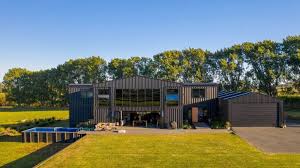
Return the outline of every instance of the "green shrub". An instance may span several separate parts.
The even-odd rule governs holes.
[[[0,127],[0,136],[16,136],[21,134],[16,130],[9,128]]]
[[[221,129],[225,128],[226,124],[226,122],[221,120],[213,120],[211,123],[211,128],[214,129]]]
[[[300,103],[300,95],[285,95],[283,96],[278,96],[278,98],[282,100],[286,103]]]
[[[0,93],[0,106],[5,106],[6,104],[6,97],[5,93]]]
[[[183,122],[183,129],[191,129],[192,127],[190,123],[186,120],[184,121]]]
[[[35,127],[46,127],[50,125],[55,123],[56,122],[61,120],[58,120],[54,117],[51,118],[41,119],[28,120],[30,121],[25,121],[22,123],[12,126],[10,127],[18,131],[22,131]]]
[[[95,124],[93,122],[89,121],[85,122],[82,122],[78,124],[77,123],[77,127],[86,128],[90,129],[94,129],[95,128]]]

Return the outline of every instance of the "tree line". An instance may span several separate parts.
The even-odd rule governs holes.
[[[38,71],[32,71],[22,68],[13,68],[8,70],[4,77],[0,88],[6,95],[6,102],[13,105],[52,106],[66,106],[68,103],[68,84],[73,83],[93,83],[100,82],[111,79],[115,79],[139,75],[155,78],[181,82],[216,82],[220,83],[220,88],[229,91],[258,91],[273,96],[279,95],[278,86],[282,84],[291,84],[291,88],[286,88],[280,91],[290,94],[299,92],[300,88],[300,36],[287,36],[282,42],[278,42],[267,40],[253,43],[249,42],[238,44],[213,52],[199,48],[190,48],[182,50],[171,50],[162,52],[155,55],[151,58],[147,57],[115,58],[108,62],[99,56],[95,56],[66,61],[64,64],[59,65],[55,68]]]

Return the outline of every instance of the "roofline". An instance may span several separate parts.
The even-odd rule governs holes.
[[[175,83],[179,85],[186,86],[217,86],[220,84],[216,83],[197,83],[199,82],[191,83],[187,83],[179,82],[163,79],[156,78],[143,76],[141,75],[137,75],[129,77],[124,77],[116,79],[106,80],[102,82],[93,83],[85,84],[75,84],[73,83],[68,85],[71,86],[91,86],[103,83],[108,82],[119,80],[127,79],[129,78],[140,77],[153,80],[156,80],[168,82]]]
[[[115,79],[104,81],[104,82],[108,82],[116,80],[120,80],[136,77],[140,77],[149,79],[156,80],[165,81],[179,84],[183,84],[180,82],[178,82],[169,80],[156,78],[150,77],[139,75],[135,75],[133,76],[128,77],[124,77],[116,79]],[[96,83],[96,84],[103,83],[103,82],[98,82],[100,83]]]
[[[220,84],[216,83],[181,83],[185,86],[217,86]]]
[[[69,84],[69,86],[93,86],[93,84],[77,84],[71,83],[73,84]]]
[[[96,83],[94,84],[101,84],[101,83],[113,81],[118,80],[126,79],[136,77],[140,77],[149,79],[162,81],[174,83],[181,85],[188,86],[217,86],[220,84],[216,83],[187,83],[179,82],[163,79],[150,77],[139,75],[133,75],[135,76],[128,77],[124,77],[116,79],[108,80],[102,82]]]

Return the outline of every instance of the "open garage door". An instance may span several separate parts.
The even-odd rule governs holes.
[[[237,104],[233,103],[232,105],[231,103],[231,123],[233,127],[273,127],[277,125],[277,104],[275,103],[256,104]]]

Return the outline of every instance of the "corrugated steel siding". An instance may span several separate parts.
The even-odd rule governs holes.
[[[239,97],[232,99],[227,100],[231,103],[275,103],[279,102],[279,100],[275,98],[270,96],[257,93],[250,93],[250,94]]]
[[[102,88],[105,87],[110,88],[111,92],[110,98],[111,100],[111,104],[110,108],[106,109],[105,110],[96,106],[97,101],[95,96],[95,109],[94,113],[95,117],[95,122],[103,122],[110,121],[113,112],[122,111],[140,111],[138,112],[155,111],[160,112],[160,115],[167,116],[169,115],[168,110],[164,110],[166,114],[162,114],[162,112],[164,108],[164,93],[166,88],[171,87],[181,86],[181,84],[179,83],[168,81],[153,79],[148,78],[140,76],[135,76],[135,77],[113,80],[114,81],[109,81],[102,83],[96,84],[95,87],[96,88],[95,93],[98,88]],[[114,101],[115,99],[115,90],[118,89],[160,89],[160,106],[134,107],[129,106],[129,107],[120,106],[116,106]],[[169,122],[163,119],[162,120],[164,124],[165,125],[169,124]],[[181,106],[177,107],[180,111],[181,107]],[[177,121],[180,122],[182,121]]]
[[[230,118],[232,126],[248,126],[246,127],[252,126],[261,127],[265,126],[269,127],[276,126],[277,124],[277,112],[276,114],[277,108],[277,103],[273,103],[255,104],[254,103],[248,104],[244,104],[238,103],[240,104],[231,104],[231,113]]]
[[[208,110],[212,111],[216,110],[216,104],[215,99],[218,93],[218,86],[210,84],[206,86],[205,84],[187,86],[182,83],[173,82],[164,80],[152,79],[146,77],[138,76],[133,77],[114,80],[96,84],[93,85],[94,92],[93,106],[92,104],[94,123],[103,122],[107,122],[112,121],[113,115],[117,116],[119,111],[136,111],[140,112],[155,111],[160,112],[161,117],[161,126],[168,127],[170,126],[170,122],[175,121],[177,122],[178,127],[182,127],[183,119],[183,106],[185,105],[202,102],[208,103]],[[115,89],[160,89],[160,106],[136,107],[131,107],[115,106]],[[175,107],[169,107],[165,105],[165,98],[166,90],[170,88],[179,88],[179,105]],[[82,104],[78,98],[79,97],[74,97],[70,103],[70,110],[72,114],[72,124],[79,122],[80,117],[86,118],[83,116],[79,116],[83,109]],[[97,96],[99,88],[106,88],[110,89],[110,101],[111,103],[109,107],[98,107],[98,100]],[[206,88],[206,98],[192,98],[191,93],[192,88]],[[82,88],[86,88],[87,86],[74,85],[69,89],[77,89],[78,92]],[[92,87],[90,84],[88,87]]]
[[[282,101],[270,96],[257,93],[249,93],[249,94],[227,100],[219,99],[219,113],[224,120],[232,122],[233,126],[276,126],[280,125],[284,123],[285,119],[282,106]],[[249,118],[245,119],[244,117]]]
[[[179,128],[181,128],[183,124],[183,113],[182,108],[174,107],[168,107],[166,110],[164,120],[164,126],[168,128],[170,127],[170,123],[173,121],[176,121],[178,129]]]
[[[182,104],[185,108],[183,109],[188,110],[189,108],[196,107],[201,107],[206,106],[208,111],[208,117],[211,118],[215,118],[217,114],[218,108],[218,102],[217,98],[218,94],[218,85],[207,85],[207,86],[202,84],[202,85],[199,86],[195,85],[190,86],[190,85],[182,87]],[[192,95],[192,89],[205,89],[205,97],[201,98],[193,98]]]
[[[197,103],[206,101],[214,99],[216,99],[218,95],[218,86],[216,85],[214,86],[183,86],[182,92],[183,98],[182,96],[182,101],[183,105],[185,105]],[[192,89],[205,89],[205,95],[207,95],[203,98],[193,98],[192,95]]]
[[[70,124],[70,126],[73,127],[77,125],[77,124],[81,122],[85,122],[89,120],[89,119],[93,119],[93,98],[85,99],[81,99],[81,93],[79,93],[83,90],[91,90],[92,92],[92,85],[70,85],[69,88],[69,114],[70,120],[69,118]]]

